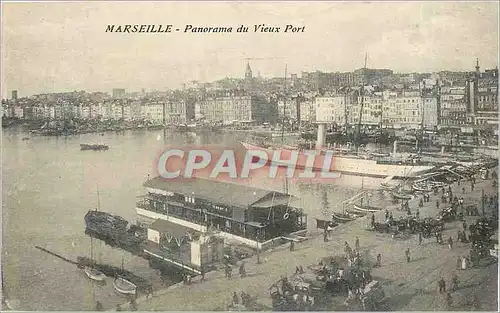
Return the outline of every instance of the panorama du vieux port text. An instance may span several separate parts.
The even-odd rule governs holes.
[[[186,24],[183,28],[176,28],[170,24],[163,25],[161,24],[147,24],[149,25],[125,24],[123,25],[107,24],[104,32],[119,33],[169,33],[173,32],[196,33],[232,33],[233,31],[239,33],[245,33],[251,30],[256,33],[277,33],[281,32],[288,33],[301,33],[305,32],[305,26],[287,25],[283,27],[273,26],[262,24],[257,24],[250,27],[244,25],[240,25],[236,27],[226,26],[212,26],[208,27],[204,26],[194,26],[190,24]]]

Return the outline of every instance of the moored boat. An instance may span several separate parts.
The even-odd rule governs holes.
[[[418,183],[416,183],[412,185],[412,189],[415,191],[424,192],[432,192],[432,187],[426,184]]]
[[[391,194],[395,199],[404,200],[410,200],[414,197],[412,195],[402,192],[392,192]]]
[[[87,266],[83,268],[85,273],[91,280],[98,281],[104,281],[106,277],[106,275],[102,272],[94,268]]]
[[[366,213],[371,212],[371,213],[378,212],[382,210],[382,208],[378,207],[371,206],[361,205],[354,204],[353,206],[354,210]]]
[[[353,218],[352,215],[349,215],[337,213],[332,213],[332,219],[340,223],[344,223],[352,221],[356,219],[358,217]]]
[[[81,150],[85,151],[86,150],[102,151],[107,150],[110,148],[106,145],[100,145],[96,144],[92,145],[86,144],[80,144]]]
[[[135,295],[137,290],[137,286],[131,282],[123,278],[119,277],[117,277],[114,281],[113,283],[114,289],[120,293],[128,295],[128,294],[133,295]]]
[[[350,215],[356,215],[361,217],[367,215],[368,213],[369,212],[364,212],[353,209],[346,209],[345,211]]]
[[[377,177],[391,177],[398,178],[402,177],[409,178],[417,176],[436,168],[434,164],[430,164],[408,160],[389,160],[367,159],[354,155],[335,155],[332,163],[334,166],[329,169],[333,171],[341,174]],[[325,157],[331,157],[331,155],[324,154],[324,151],[317,151],[317,157],[313,166],[307,165],[308,155],[304,153],[299,153],[296,165],[296,169],[306,169],[318,172],[324,171],[322,167],[325,163]],[[240,142],[246,150],[260,150],[265,152],[269,155],[273,155],[276,150],[280,151],[282,158],[286,155],[290,157],[293,154],[301,150],[283,146],[275,149],[270,149],[262,145],[258,146],[244,142]],[[268,161],[268,165],[284,165],[282,162],[272,161]]]

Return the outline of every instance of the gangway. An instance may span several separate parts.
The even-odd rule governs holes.
[[[450,169],[446,168],[445,169],[445,170],[455,175],[460,177],[461,178],[466,178],[466,177]]]
[[[364,198],[368,193],[368,191],[362,191],[349,199],[345,200],[341,203],[342,212],[345,213],[346,208],[347,208],[354,203],[361,199],[365,199]]]

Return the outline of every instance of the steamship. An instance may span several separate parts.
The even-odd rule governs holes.
[[[362,156],[354,155],[333,155],[330,167],[327,170],[333,171],[341,174],[382,178],[392,177],[395,179],[406,179],[418,176],[437,169],[436,164],[431,162],[421,162],[417,157],[399,158],[400,159],[366,155]],[[316,172],[321,172],[325,162],[325,157],[332,157],[325,153],[325,150],[318,150],[316,159],[312,167],[306,163],[307,159],[307,154],[299,153],[296,169],[301,170],[307,169]],[[267,156],[272,156],[275,151],[280,151],[282,160],[290,159],[292,153],[297,152],[299,148],[294,148],[290,146],[284,147],[270,148],[259,145],[255,145],[245,142],[240,142],[246,150],[260,150],[266,152]],[[286,166],[285,161],[281,162],[269,161],[267,165]]]

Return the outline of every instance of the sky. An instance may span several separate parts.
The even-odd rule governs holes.
[[[473,70],[476,58],[480,60],[481,69],[498,66],[499,6],[497,2],[224,2],[18,2],[6,3],[2,1],[2,95],[5,99],[12,89],[18,90],[20,97],[34,94],[80,90],[109,92],[114,88],[125,88],[129,91],[150,90],[163,90],[180,87],[183,83],[194,80],[207,82],[226,77],[240,77],[244,75],[247,58],[265,58],[249,61],[255,76],[259,72],[263,77],[284,76],[285,63],[289,74],[304,71],[346,72],[363,67],[366,52],[368,68],[390,68],[397,72],[428,72],[444,70]],[[179,32],[157,34],[145,33],[105,33],[107,24],[172,24]],[[253,33],[254,24],[283,27],[287,25],[305,26],[304,33]],[[204,33],[184,33],[182,29],[187,25],[233,27],[233,33],[212,34]],[[249,33],[234,33],[239,25],[249,26]]]

